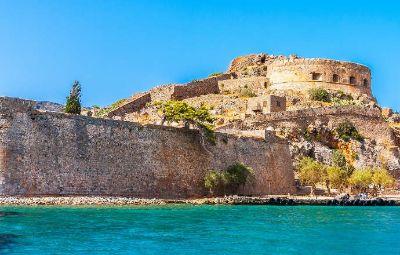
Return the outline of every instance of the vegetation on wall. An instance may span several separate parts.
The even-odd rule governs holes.
[[[336,91],[332,94],[331,92],[331,100],[334,105],[340,105],[338,106],[349,105],[353,105],[356,103],[351,95],[339,90],[340,91]]]
[[[213,73],[210,73],[212,74],[208,75],[209,78],[221,75],[224,73],[222,72],[217,72]]]
[[[237,163],[222,171],[210,170],[206,175],[204,179],[204,185],[209,191],[211,195],[232,194],[236,194],[239,188],[245,185],[254,175],[253,169],[241,163]]]
[[[340,91],[329,91],[322,88],[313,88],[308,91],[309,96],[311,100],[324,102],[329,103],[340,106],[347,105],[352,105],[356,104],[356,103],[351,95],[339,90]]]
[[[115,102],[109,106],[101,109],[98,109],[95,114],[95,116],[100,117],[101,117],[105,116],[112,111],[113,111],[122,105],[126,102],[126,99],[122,99]]]
[[[328,91],[322,88],[312,88],[314,89],[310,89],[308,92],[311,100],[326,102],[331,102],[331,96]]]
[[[364,139],[363,138],[358,132],[358,131],[353,124],[349,121],[345,121],[345,122],[339,124],[335,131],[341,140],[348,142],[353,139],[358,141],[362,141]]]
[[[332,166],[341,168],[345,173],[346,171],[346,175],[349,176],[352,174],[355,169],[354,168],[349,162],[346,158],[342,151],[338,150],[334,150],[332,153]]]
[[[78,114],[82,113],[81,112],[81,86],[79,82],[80,81],[74,81],[74,83],[71,90],[69,95],[67,98],[66,104],[64,110],[65,113]]]
[[[170,100],[166,102],[159,102],[153,103],[162,115],[162,126],[165,122],[170,123],[176,122],[177,123],[183,123],[186,129],[191,127],[189,126],[193,126],[198,128],[203,136],[207,138],[210,143],[215,144],[216,140],[216,136],[213,130],[214,117],[210,113],[208,108],[204,106],[197,107],[197,108],[190,105],[185,102],[181,101]]]
[[[257,96],[256,93],[249,88],[245,87],[246,88],[242,88],[239,93],[239,96],[244,98],[255,97]]]

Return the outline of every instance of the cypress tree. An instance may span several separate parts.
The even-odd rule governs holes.
[[[81,112],[81,85],[80,85],[79,81],[74,81],[74,83],[70,92],[70,95],[67,97],[67,101],[64,110],[65,113],[80,114]]]

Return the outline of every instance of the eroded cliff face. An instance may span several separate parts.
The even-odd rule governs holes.
[[[217,134],[217,142],[215,146],[208,143],[203,144],[197,131],[133,123],[57,113],[41,112],[33,110],[29,101],[6,98],[0,98],[0,195],[118,195],[148,198],[186,198],[202,196],[206,194],[204,187],[204,176],[210,169],[223,170],[234,163],[241,162],[253,168],[255,172],[255,180],[243,188],[239,193],[253,195],[295,193],[294,180],[288,143],[279,139],[268,141],[262,139],[240,138],[225,134]]]

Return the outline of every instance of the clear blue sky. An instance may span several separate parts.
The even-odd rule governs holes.
[[[230,0],[133,1],[67,0],[0,0],[0,95],[13,96],[38,100],[47,100],[63,103],[74,80],[79,80],[83,86],[83,105],[106,105],[137,92],[146,90],[157,84],[186,82],[192,79],[204,77],[213,72],[226,70],[230,60],[236,56],[262,52],[285,55],[294,53],[306,57],[319,57],[353,61],[368,65],[373,71],[373,92],[381,104],[400,110],[400,67],[400,1],[304,1]]]

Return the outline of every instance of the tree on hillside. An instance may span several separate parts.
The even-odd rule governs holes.
[[[393,187],[393,186],[395,183],[395,178],[389,174],[387,170],[382,168],[378,168],[373,170],[372,182],[378,189],[387,188]]]
[[[356,190],[363,192],[366,192],[370,184],[372,184],[373,172],[371,169],[356,169],[352,174],[349,179],[349,184],[353,186]]]
[[[347,175],[347,177],[350,177],[354,170],[355,170],[353,166],[347,161],[345,155],[339,150],[334,150],[332,154],[332,156],[333,166],[338,167],[345,171]]]
[[[190,128],[191,125],[199,129],[202,136],[207,138],[212,144],[215,144],[215,135],[213,131],[213,125],[214,119],[210,113],[207,107],[203,106],[197,107],[197,108],[190,105],[185,102],[181,101],[170,100],[166,102],[157,102],[154,104],[161,113],[163,117],[162,122],[162,126],[165,122],[170,123],[175,122],[184,124],[185,128]],[[203,146],[205,142],[202,140]]]
[[[297,170],[298,176],[302,185],[307,185],[311,186],[311,195],[315,195],[315,189],[317,184],[324,183],[325,185],[327,178],[326,169],[325,165],[309,157],[303,157],[299,162],[297,166]]]
[[[346,170],[337,166],[330,166],[326,168],[327,178],[329,185],[330,188],[334,188],[340,190],[338,191],[342,191],[346,186],[348,182],[348,177],[349,177]]]
[[[74,81],[74,83],[70,92],[70,94],[67,98],[67,101],[64,110],[67,113],[76,114],[80,114],[81,112],[81,86],[79,82],[80,81]]]

